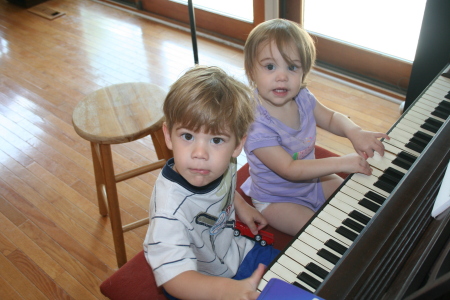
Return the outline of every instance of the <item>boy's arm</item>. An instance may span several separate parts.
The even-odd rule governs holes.
[[[318,101],[316,101],[316,106],[314,110],[314,115],[318,126],[330,132],[339,136],[346,137],[351,141],[357,153],[366,159],[373,156],[375,151],[379,153],[382,157],[384,154],[384,147],[382,143],[379,139],[384,138],[389,139],[388,134],[376,132],[371,132],[363,130],[351,120],[347,117],[324,106]]]
[[[256,235],[258,231],[265,227],[268,223],[261,213],[252,206],[247,203],[238,192],[235,192],[234,202],[236,213],[241,221],[248,226],[252,233]]]
[[[252,277],[242,280],[235,280],[228,278],[205,275],[195,271],[187,271],[180,274],[167,282],[163,285],[164,289],[171,295],[180,299],[193,299],[198,300],[205,299],[209,300],[214,299],[228,299],[232,300],[239,299],[256,299],[260,294],[256,290],[264,272],[264,267],[261,263],[251,276]]]

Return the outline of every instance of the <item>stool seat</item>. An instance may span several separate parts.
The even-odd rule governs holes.
[[[163,167],[167,160],[173,156],[172,151],[168,149],[165,143],[162,125],[164,120],[163,105],[166,93],[162,88],[153,84],[145,83],[121,83],[102,88],[86,96],[75,108],[73,112],[72,121],[75,131],[83,138],[90,142],[94,169],[99,211],[102,216],[109,215],[111,226],[117,262],[119,267],[127,262],[124,237],[124,232],[148,224],[148,217],[123,226],[122,223],[117,190],[117,183]],[[115,174],[114,169],[111,145],[131,142],[149,135],[151,136],[156,153],[159,160],[119,174]]]
[[[75,130],[80,136],[89,141],[101,144],[116,144],[134,141],[148,135],[162,125],[164,115],[162,109],[163,101],[160,100],[165,98],[166,92],[160,87],[156,85],[147,83],[122,83],[109,86],[96,91],[88,95],[78,104],[73,113],[73,123]]]

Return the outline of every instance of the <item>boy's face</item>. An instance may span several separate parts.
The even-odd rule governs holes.
[[[181,127],[175,124],[170,133],[164,122],[163,129],[166,143],[169,149],[173,150],[175,163],[174,170],[178,173],[191,184],[195,186],[205,186],[221,176],[227,169],[229,165],[231,157],[237,157],[240,153],[245,141],[245,137],[236,146],[236,137],[232,134],[213,135],[202,131],[198,132],[194,132]]]
[[[258,47],[258,51],[255,71],[253,76],[253,80],[257,86],[259,94],[265,102],[271,106],[280,107],[294,98],[298,93],[301,86],[303,74],[300,57],[293,44],[289,49],[286,49],[286,53],[293,62],[293,64],[288,64],[284,59],[274,41],[267,43],[263,43]]]

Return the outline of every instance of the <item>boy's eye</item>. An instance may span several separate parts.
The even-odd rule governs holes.
[[[216,137],[211,139],[212,143],[217,145],[223,143],[224,141],[222,138]]]
[[[275,65],[271,64],[267,64],[269,65],[266,65],[266,68],[269,70],[274,70],[275,69]]]
[[[294,65],[291,65],[287,68],[291,71],[294,71],[298,69],[298,67]]]
[[[185,133],[181,134],[181,136],[184,140],[188,141],[193,140],[193,135],[189,133]]]

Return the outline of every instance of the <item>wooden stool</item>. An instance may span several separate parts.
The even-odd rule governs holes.
[[[166,161],[174,155],[166,146],[162,129],[164,118],[162,108],[166,93],[163,89],[155,85],[146,83],[124,83],[105,87],[90,94],[78,103],[73,113],[73,125],[77,133],[83,138],[90,141],[93,161],[99,209],[101,215],[105,217],[109,214],[118,266],[120,267],[127,262],[123,232],[148,224],[148,218],[122,226],[116,183],[154,170],[163,167]],[[160,161],[115,175],[114,170],[111,149],[111,144],[119,144],[133,141],[150,134],[159,160]]]

